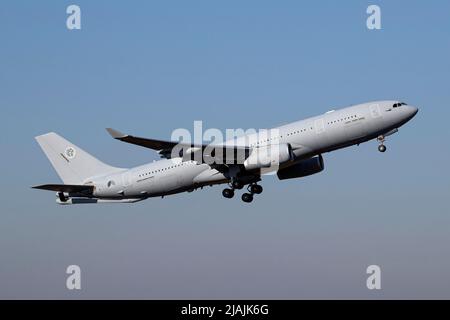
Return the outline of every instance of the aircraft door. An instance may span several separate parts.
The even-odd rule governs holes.
[[[131,182],[131,172],[128,171],[128,172],[123,173],[122,176],[122,184],[124,188],[125,189],[130,186]]]
[[[381,113],[379,104],[373,104],[369,106],[370,110],[371,117],[373,118],[377,118],[381,117]]]
[[[324,124],[324,120],[322,119],[317,119],[319,120],[315,120],[315,126],[316,134],[319,134],[324,133],[325,129]]]
[[[328,143],[328,139],[325,130],[324,120],[325,119],[321,118],[314,121],[315,139],[315,149],[319,149],[327,145]]]
[[[378,131],[380,126],[382,126],[383,118],[380,108],[380,104],[371,104],[369,107],[369,115],[370,113],[369,121],[367,121],[368,133],[373,133]]]

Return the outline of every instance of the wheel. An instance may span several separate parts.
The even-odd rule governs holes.
[[[243,184],[240,181],[236,180],[232,182],[232,186],[234,189],[238,189],[239,190],[243,188]]]
[[[249,193],[244,193],[242,196],[242,200],[247,203],[249,203],[253,201],[253,195]]]
[[[229,199],[234,197],[234,190],[226,188],[226,189],[223,190],[222,194],[224,197]]]
[[[379,152],[380,152],[384,153],[386,150],[386,146],[384,145],[379,145],[378,148]]]
[[[255,184],[250,186],[250,192],[254,194],[261,194],[263,190],[262,186]]]

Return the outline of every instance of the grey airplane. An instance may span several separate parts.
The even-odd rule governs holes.
[[[137,137],[108,128],[109,134],[117,140],[152,149],[158,152],[163,159],[129,169],[113,167],[104,163],[53,132],[36,137],[37,141],[64,183],[39,185],[32,188],[56,192],[56,202],[61,204],[104,203],[133,203],[153,197],[162,197],[183,192],[191,192],[200,188],[221,184],[228,184],[221,194],[226,198],[233,198],[236,190],[247,188],[241,199],[246,203],[253,202],[254,195],[262,193],[263,189],[259,183],[264,175],[271,172],[276,174],[280,180],[299,178],[319,173],[325,168],[322,154],[372,140],[378,141],[378,151],[386,152],[385,138],[397,132],[399,128],[413,118],[418,113],[418,108],[399,101],[376,101],[329,111],[324,114],[271,129],[269,135],[267,130],[262,130],[219,143],[211,144],[197,144],[181,141],[167,141]]]

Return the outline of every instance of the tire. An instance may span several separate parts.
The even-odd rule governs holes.
[[[384,153],[386,150],[386,146],[384,145],[379,145],[378,148],[379,152],[380,152]]]
[[[222,191],[222,195],[226,198],[230,199],[234,197],[234,191],[231,189],[227,189],[229,188],[225,189]]]
[[[250,192],[254,194],[260,194],[264,191],[263,190],[262,186],[258,185],[251,185],[250,188]]]
[[[247,202],[245,203],[249,203],[253,201],[253,195],[249,193],[244,193],[242,196],[242,201]]]

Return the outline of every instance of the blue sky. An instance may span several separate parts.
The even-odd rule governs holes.
[[[0,7],[0,51],[1,163],[0,298],[411,298],[450,298],[450,244],[448,207],[450,154],[448,144],[450,49],[450,4],[446,1],[347,1],[343,4],[335,1],[136,1],[6,1]],[[192,128],[194,120],[202,120],[205,128],[266,128],[312,116],[334,108],[379,99],[401,99],[420,108],[418,116],[387,141],[388,152],[380,155],[374,142],[324,155],[326,171],[316,176],[281,183],[271,176],[262,181],[266,192],[250,205],[221,198],[221,187],[159,199],[152,199],[135,205],[57,207],[52,194],[29,189],[31,185],[60,181],[32,137],[53,130],[106,162],[119,166],[133,166],[157,159],[155,152],[112,140],[103,129],[112,127],[141,136],[168,139],[175,128]],[[80,293],[65,290],[65,268],[70,264],[79,264],[83,273],[83,288]],[[382,267],[383,290],[376,292],[365,289],[366,267],[374,263]],[[70,31],[66,28],[66,6],[76,2],[82,9],[82,30]],[[369,31],[366,26],[368,4],[379,4],[382,15],[382,30]]]

